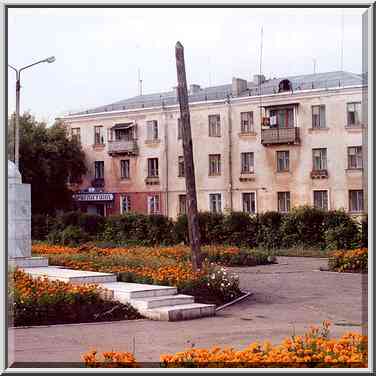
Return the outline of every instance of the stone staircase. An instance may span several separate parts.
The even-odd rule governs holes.
[[[178,294],[176,287],[153,285],[122,282],[117,282],[116,274],[67,269],[62,267],[54,266],[49,266],[45,267],[32,267],[22,269],[27,273],[34,277],[46,276],[52,280],[58,280],[75,284],[87,284],[94,283],[109,291],[109,297],[122,303],[128,303],[138,310],[143,316],[153,320],[170,321],[175,321],[186,320],[203,317],[214,316],[216,311],[216,305],[195,303],[194,296]]]

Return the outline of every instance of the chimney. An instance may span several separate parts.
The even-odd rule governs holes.
[[[174,86],[173,88],[172,86],[172,91],[173,91],[176,97],[178,97],[178,86]]]
[[[242,79],[234,77],[232,79],[232,95],[234,96],[238,96],[242,93],[247,90],[247,80]]]
[[[189,88],[189,93],[192,94],[199,93],[197,92],[201,91],[201,89],[200,85],[195,84],[191,84]]]
[[[253,76],[253,80],[254,84],[258,85],[263,83],[267,80],[266,79],[264,75],[257,74]]]

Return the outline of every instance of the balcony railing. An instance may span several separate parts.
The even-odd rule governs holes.
[[[328,171],[327,169],[323,169],[321,170],[312,170],[310,174],[311,178],[314,179],[319,179],[328,178]]]
[[[117,140],[115,141],[109,141],[108,144],[108,154],[111,155],[122,154],[137,155],[138,153],[138,148],[137,141],[135,140]]]
[[[293,128],[280,128],[262,129],[261,134],[261,142],[264,146],[276,144],[300,144],[299,132],[299,128],[295,127]]]

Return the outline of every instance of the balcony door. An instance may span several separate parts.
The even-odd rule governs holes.
[[[294,113],[293,108],[283,108],[281,109],[271,109],[270,112],[270,127],[273,128],[293,128],[294,126]]]
[[[128,128],[126,129],[116,129],[115,132],[115,140],[118,141],[130,141],[134,139],[133,134],[133,128]]]

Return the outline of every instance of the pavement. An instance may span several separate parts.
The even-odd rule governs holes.
[[[81,354],[92,349],[99,351],[133,351],[139,362],[158,362],[161,354],[174,353],[193,346],[196,348],[217,346],[226,346],[242,349],[252,342],[269,339],[275,345],[285,338],[294,334],[301,335],[312,325],[320,325],[324,319],[332,321],[331,336],[337,337],[348,331],[353,331],[366,334],[367,275],[319,271],[319,267],[327,267],[327,259],[295,257],[278,257],[278,264],[253,267],[228,268],[239,275],[241,288],[254,294],[244,300],[217,312],[217,316],[187,321],[173,322],[142,320],[122,321],[106,323],[74,324],[9,329],[9,362],[30,367],[34,365],[54,367],[66,365],[80,361]]]

